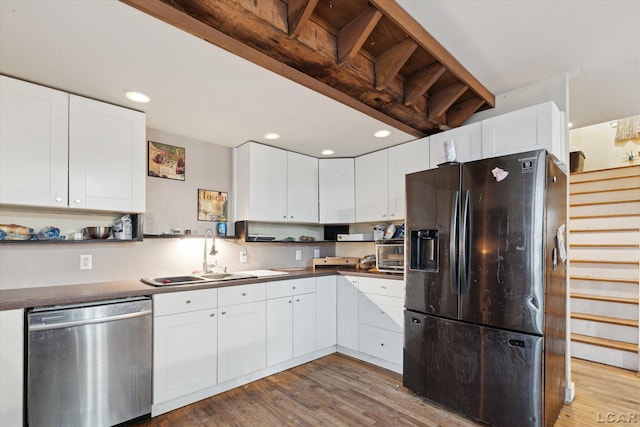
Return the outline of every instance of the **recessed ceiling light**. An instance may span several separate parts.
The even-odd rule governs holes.
[[[124,92],[126,98],[135,102],[143,103],[147,103],[150,102],[150,98],[145,94],[137,91],[129,91],[129,90]]]
[[[383,130],[379,130],[374,133],[374,137],[379,138],[383,138],[388,137],[391,133],[391,131],[384,129]]]
[[[273,140],[281,138],[279,137],[281,136],[277,133],[273,132],[269,132],[269,133],[264,134],[264,138],[269,140]]]
[[[321,151],[321,154],[327,156],[331,155],[335,153],[335,151],[330,149],[325,149]]]

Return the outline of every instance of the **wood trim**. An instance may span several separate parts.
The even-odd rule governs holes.
[[[640,265],[640,261],[630,261],[608,260],[602,260],[582,259],[570,259],[570,263],[579,263],[600,264],[623,265],[636,265],[636,266]]]
[[[411,56],[418,46],[411,38],[406,38],[377,57],[375,63],[375,85],[377,90],[383,90],[390,84],[407,61]]]
[[[592,232],[596,233],[603,232],[636,232],[640,231],[640,227],[636,227],[634,228],[609,228],[587,229],[570,229],[569,232],[572,233],[585,233]]]
[[[584,215],[570,216],[570,219],[581,219],[602,218],[617,218],[634,217],[638,217],[639,214],[633,213],[616,213],[614,214],[608,214],[588,215]]]
[[[429,119],[435,122],[438,122],[440,117],[444,115],[447,110],[468,88],[467,86],[461,83],[457,83],[448,86],[432,94],[431,95],[428,100],[428,115]]]
[[[385,14],[384,15],[407,33],[411,35],[417,43],[437,60],[441,63],[455,76],[463,82],[486,103],[491,107],[495,107],[495,97],[458,61],[432,36],[412,17],[393,0],[370,0],[370,3]]]
[[[409,106],[413,104],[431,88],[445,72],[446,68],[437,62],[419,70],[410,76],[405,83],[405,92],[404,105]]]
[[[313,12],[319,0],[288,0],[287,12],[288,18],[288,32],[291,37],[295,37],[299,36],[302,29],[305,24],[309,19]]]
[[[629,165],[625,166],[615,167],[610,168],[606,168],[594,170],[578,172],[573,173],[579,175],[584,175],[592,173],[604,172],[614,170],[638,168],[639,176],[640,174],[640,165]]]
[[[599,277],[585,276],[574,276],[570,276],[570,280],[578,280],[591,281],[602,282],[619,283],[628,284],[639,285],[638,280],[632,279],[610,278]]]
[[[568,246],[571,248],[636,248],[640,247],[640,244],[623,244],[601,243],[597,244],[593,243],[585,243],[581,244],[573,243]]]
[[[584,195],[595,194],[607,193],[616,192],[622,192],[627,191],[640,190],[640,182],[638,186],[626,187],[617,187],[608,189],[577,192],[570,192],[569,195],[572,196]]]
[[[603,347],[624,351],[631,352],[638,352],[638,345],[624,342],[605,339],[578,334],[572,333],[571,336],[571,341],[578,342]]]
[[[569,204],[569,207],[581,207],[588,206],[611,205],[623,204],[634,203],[639,203],[640,199],[635,199],[631,200],[627,200],[609,201],[594,202],[584,203]],[[639,213],[635,215],[640,215],[640,213]]]
[[[571,292],[570,295],[571,298],[590,300],[597,301],[613,303],[618,303],[634,305],[638,305],[638,301],[637,299],[618,297],[595,295],[576,293]]]
[[[364,43],[372,32],[382,16],[382,12],[374,8],[370,7],[339,30],[337,35],[338,53],[338,63],[350,63],[360,51]]]
[[[589,321],[616,325],[623,326],[634,327],[638,327],[638,320],[618,318],[607,316],[603,316],[584,313],[571,313],[571,318],[574,319]]]
[[[126,4],[211,43],[238,56],[243,58],[328,97],[344,104],[388,125],[417,138],[421,138],[428,135],[363,103],[338,90],[272,58],[265,54],[244,44],[209,26],[159,0],[119,0]]]

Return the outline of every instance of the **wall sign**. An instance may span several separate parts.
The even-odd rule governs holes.
[[[184,181],[185,181],[185,172],[186,168],[185,159],[185,148],[160,143],[156,142],[148,141],[148,176]]]
[[[198,221],[225,222],[227,221],[228,198],[228,193],[210,190],[198,189]]]

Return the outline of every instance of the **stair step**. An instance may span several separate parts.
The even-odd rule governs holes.
[[[630,199],[628,200],[606,201],[582,202],[584,203],[570,203],[569,206],[572,207],[596,206],[603,205],[618,205],[636,203],[640,202],[640,199]]]
[[[630,298],[615,297],[599,295],[584,294],[576,293],[571,292],[570,297],[573,298],[600,301],[604,302],[619,303],[625,304],[638,305],[638,299]]]
[[[640,189],[640,184],[632,185],[624,187],[622,186],[617,186],[613,188],[601,189],[596,190],[576,191],[570,191],[569,195],[572,196],[580,195],[595,194],[607,193],[614,192],[620,192],[636,190]],[[597,181],[600,182],[602,181]]]
[[[639,214],[635,213],[611,213],[609,214],[601,214],[579,215],[571,215],[569,220],[580,219],[584,219],[605,218],[621,218],[630,217],[637,218]]]
[[[570,183],[575,184],[593,181],[613,180],[640,176],[640,167],[637,165],[633,165],[629,166],[611,168],[589,171],[574,173],[570,174]]]
[[[638,327],[638,320],[620,318],[607,316],[603,316],[584,313],[575,313],[575,312],[571,314],[571,318],[596,322],[612,324],[616,325],[634,327]]]
[[[576,342],[580,342],[593,345],[619,350],[631,352],[638,352],[638,345],[619,341],[611,340],[584,335],[578,334],[571,334],[571,340]]]

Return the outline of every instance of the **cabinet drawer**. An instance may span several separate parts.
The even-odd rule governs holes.
[[[359,323],[388,330],[395,332],[403,332],[404,326],[404,315],[403,311],[404,299],[400,298],[360,293],[359,296]]]
[[[302,279],[292,279],[266,283],[266,298],[269,299],[278,298],[286,296],[296,295],[308,293],[316,293],[316,278],[304,278]]]
[[[266,296],[265,287],[264,283],[254,284],[238,285],[219,288],[218,300],[219,306],[223,306],[260,301],[264,301]]]
[[[359,277],[359,288],[360,292],[404,298],[405,296],[405,282],[402,280],[373,278],[367,277]]]
[[[180,313],[206,309],[217,308],[217,289],[204,289],[197,290],[153,295],[153,310],[154,316],[160,316],[170,314]]]
[[[389,331],[365,325],[360,325],[359,332],[359,350],[364,353],[380,358],[399,365],[403,364],[403,334]]]

